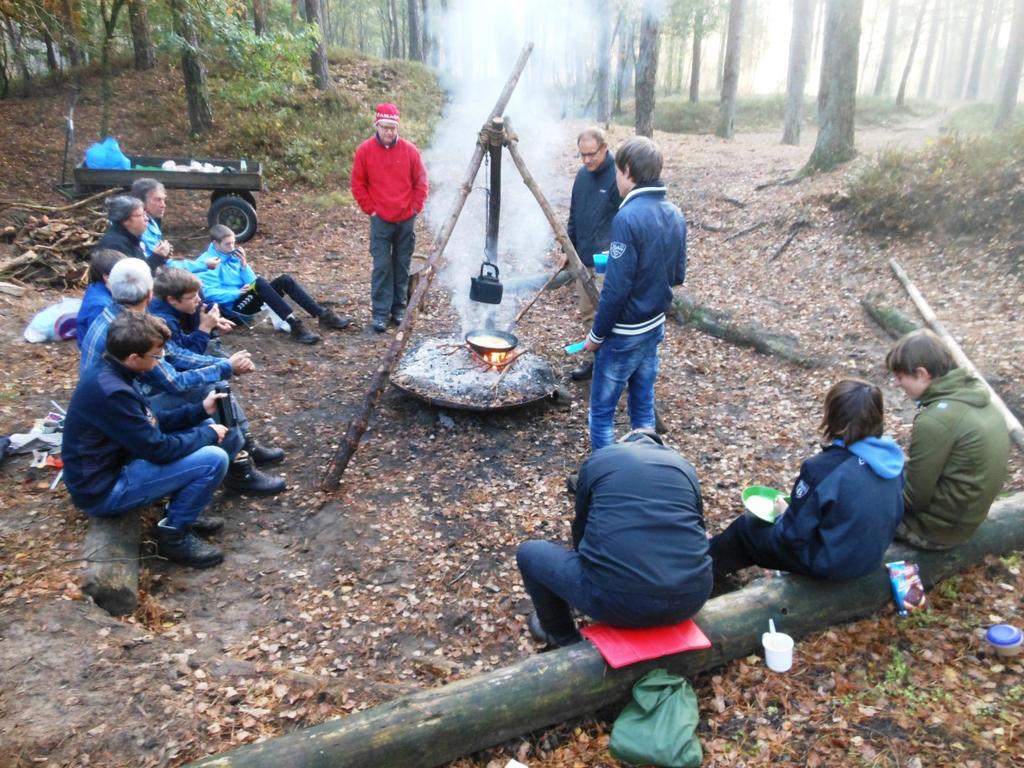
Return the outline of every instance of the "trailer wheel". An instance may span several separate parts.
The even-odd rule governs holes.
[[[243,243],[251,239],[256,233],[258,224],[256,212],[253,206],[244,199],[234,196],[225,196],[217,199],[213,202],[208,211],[208,223],[211,227],[216,224],[222,224],[228,226],[235,234],[237,243]]]

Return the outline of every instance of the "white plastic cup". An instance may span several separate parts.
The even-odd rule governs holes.
[[[785,672],[791,669],[793,660],[794,639],[785,633],[775,632],[776,633],[766,632],[761,636],[768,668],[776,672]]]

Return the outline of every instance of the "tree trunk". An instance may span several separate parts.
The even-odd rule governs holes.
[[[252,8],[254,32],[256,36],[262,36],[266,33],[267,11],[267,0],[252,0]]]
[[[633,79],[634,41],[635,28],[633,23],[625,20],[624,13],[620,11],[620,33],[618,53],[618,61],[614,102],[614,113],[620,115],[623,111],[622,102],[627,93],[628,85]]]
[[[927,6],[927,0],[920,0],[920,7],[916,20],[911,45],[903,72],[898,90],[896,101],[897,108],[904,108],[905,100],[906,89],[919,41],[925,13]]]
[[[787,96],[782,143],[798,146],[803,119],[804,94],[808,65],[808,58],[812,29],[814,0],[794,0],[787,84]]]
[[[10,16],[4,16],[5,27],[10,41],[14,58],[22,77],[22,96],[29,97],[33,92],[31,72],[28,62],[27,55],[24,49],[22,31]]]
[[[935,52],[939,35],[939,27],[944,9],[944,0],[937,0],[933,9],[926,53],[917,92],[917,97],[924,100],[927,96],[930,76],[934,61]]]
[[[425,60],[423,52],[422,19],[419,0],[407,0],[408,57],[413,60],[422,62]]]
[[[56,47],[52,36],[49,31],[44,29],[42,35],[46,52],[47,67],[50,75],[57,75],[60,71],[60,65],[56,51]]]
[[[636,67],[635,125],[636,135],[640,136],[653,137],[653,127],[655,103],[655,87],[658,63],[659,33],[659,25],[656,0],[644,0],[642,10],[639,52]]]
[[[893,613],[891,585],[884,568],[880,567],[870,575],[846,582],[829,582],[797,576],[764,577],[739,590],[709,600],[693,619],[710,641],[710,649],[675,654],[616,669],[609,668],[593,644],[584,642],[527,658],[511,665],[432,689],[423,690],[363,711],[200,760],[185,768],[279,768],[283,766],[331,766],[335,768],[419,768],[442,765],[457,758],[624,700],[639,677],[658,667],[688,678],[760,651],[762,634],[772,618],[782,630],[796,639],[883,611]],[[933,552],[892,545],[883,561],[910,560],[917,564],[926,590],[992,555],[1003,555],[1024,548],[1024,493],[999,500],[968,543],[947,551]]]
[[[129,0],[128,9],[134,56],[134,68],[139,71],[147,71],[153,69],[156,63],[156,54],[151,35],[148,18],[147,0]]]
[[[855,156],[854,136],[856,93],[856,82],[860,28],[863,0],[828,0],[826,10],[826,22],[823,69],[826,92],[821,124],[814,149],[807,165],[807,170],[827,170]]]
[[[881,60],[879,66],[873,95],[877,97],[882,96],[888,85],[895,43],[896,30],[899,15],[898,0],[889,0],[890,4]]]
[[[726,38],[726,51],[723,72],[723,78],[717,126],[715,132],[717,136],[728,139],[734,136],[734,126],[736,99],[738,84],[745,6],[745,0],[730,0],[729,9],[728,30]]]
[[[138,510],[132,510],[125,514],[110,518],[90,518],[88,531],[86,535],[84,560],[88,563],[82,591],[91,596],[97,605],[113,615],[123,615],[133,612],[138,603],[139,565],[139,553],[141,537],[141,518]]]
[[[986,43],[992,22],[993,0],[984,0],[973,60],[968,81],[965,97],[968,100],[977,100],[979,95],[981,75],[986,51]]]
[[[104,35],[101,48],[101,106],[100,139],[109,135],[110,107],[112,96],[110,64],[110,50],[119,14],[126,0],[113,0],[108,10],[106,0],[100,0],[99,6]]]
[[[995,130],[1004,130],[1011,127],[1017,102],[1017,98],[1024,60],[1024,0],[1015,0],[1010,35],[998,97],[998,110],[994,126]]]
[[[63,47],[71,67],[75,68],[84,63],[84,59],[80,39],[80,11],[78,0],[62,0],[60,7],[61,11],[63,31]]]
[[[872,293],[860,301],[861,305],[870,318],[889,335],[891,339],[897,340],[906,334],[918,329],[918,325],[908,318],[898,310],[890,306],[882,304],[884,297],[881,293]]]
[[[420,13],[422,22],[423,58],[424,62],[430,62],[436,69],[439,65],[437,59],[437,44],[433,36],[433,30],[428,5],[428,0],[421,0],[422,4]]]
[[[954,25],[954,19],[955,5],[951,2],[942,26],[942,33],[940,42],[938,62],[934,75],[932,89],[932,98],[938,99],[944,98],[949,88],[949,75],[948,71],[949,66],[952,29]]]
[[[701,61],[704,26],[704,13],[702,9],[698,9],[695,14],[689,90],[689,102],[694,104],[699,102]]]
[[[390,58],[401,58],[401,43],[398,17],[397,0],[388,0],[388,16],[389,38],[391,45],[387,55]]]
[[[598,31],[597,67],[596,98],[596,116],[599,124],[607,126],[610,120],[610,75],[611,53],[611,11],[608,0],[599,0],[596,7]]]
[[[960,45],[960,59],[953,98],[958,99],[963,98],[966,87],[966,81],[969,68],[971,48],[975,19],[977,12],[977,1],[973,0],[968,7],[965,3],[965,16],[963,28],[963,34]]]
[[[305,11],[307,23],[315,27],[317,39],[310,53],[310,64],[316,88],[320,90],[326,90],[330,84],[329,71],[325,38],[321,7],[321,0],[304,0]]]
[[[197,135],[204,133],[213,127],[213,118],[209,98],[205,67],[199,55],[199,41],[197,29],[192,19],[192,12],[186,0],[168,0],[175,30],[180,39],[181,51],[181,68],[186,94],[191,133]]]
[[[858,87],[860,92],[863,92],[864,84],[867,80],[866,75],[867,67],[870,62],[870,58],[873,46],[878,20],[882,10],[882,6],[879,2],[875,7],[874,13],[866,34],[866,44],[865,49],[861,57],[860,72],[858,79]]]

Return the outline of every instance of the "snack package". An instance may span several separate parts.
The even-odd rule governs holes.
[[[927,604],[925,591],[919,573],[917,564],[905,561],[894,561],[886,565],[897,610],[900,616],[907,616],[910,612],[926,608]]]

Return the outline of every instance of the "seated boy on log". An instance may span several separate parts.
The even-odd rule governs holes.
[[[886,357],[886,366],[893,373],[897,386],[919,406],[914,418],[904,492],[905,514],[896,534],[897,539],[922,549],[946,549],[967,541],[987,516],[992,503],[1006,480],[1008,469],[1009,439],[1006,422],[991,401],[990,394],[981,381],[957,366],[941,339],[931,331],[924,329],[909,333],[896,342]]]
[[[243,441],[240,433],[210,421],[220,395],[212,392],[201,403],[189,404],[170,411],[154,412],[133,386],[134,379],[157,366],[170,333],[163,321],[150,315],[123,312],[110,324],[104,359],[85,374],[73,393],[65,421],[62,449],[65,482],[75,504],[89,516],[110,517],[124,514],[169,495],[165,517],[158,522],[156,533],[159,554],[173,561],[195,568],[211,567],[223,561],[223,553],[197,536],[216,532],[224,525],[221,519],[202,516],[228,469],[228,447],[237,451]]]
[[[556,648],[581,640],[571,613],[573,607],[596,620],[616,626],[638,628],[676,624],[697,614],[712,590],[712,577],[699,483],[693,466],[665,444],[653,429],[635,429],[613,444],[596,451],[582,464],[576,483],[575,516],[572,525],[573,550],[548,541],[528,540],[517,549],[517,563],[535,610],[528,624],[533,637]]]
[[[220,223],[210,229],[211,245],[195,261],[208,266],[216,262],[215,266],[199,272],[205,298],[220,305],[228,314],[253,315],[266,304],[282,319],[289,324],[291,339],[303,344],[315,344],[320,337],[305,327],[303,321],[297,317],[282,295],[286,295],[317,320],[321,329],[342,330],[351,324],[351,318],[340,316],[322,306],[308,294],[301,284],[288,274],[283,274],[270,281],[256,274],[248,263],[245,250],[236,246],[234,231]]]
[[[775,511],[782,514],[771,524],[749,513],[740,516],[723,532],[711,538],[710,549],[716,582],[741,569],[755,565],[835,581],[858,578],[879,567],[903,513],[902,485],[903,453],[893,439],[882,436],[884,419],[882,392],[877,386],[858,379],[844,379],[832,386],[826,395],[821,425],[823,451],[803,462],[799,476],[793,485],[788,505],[783,496],[775,499]]]
[[[82,303],[76,318],[76,342],[80,350],[90,325],[103,311],[107,307],[115,302],[107,285],[111,269],[116,263],[126,257],[121,252],[109,249],[94,249],[90,255],[88,275],[89,284],[83,295]]]

